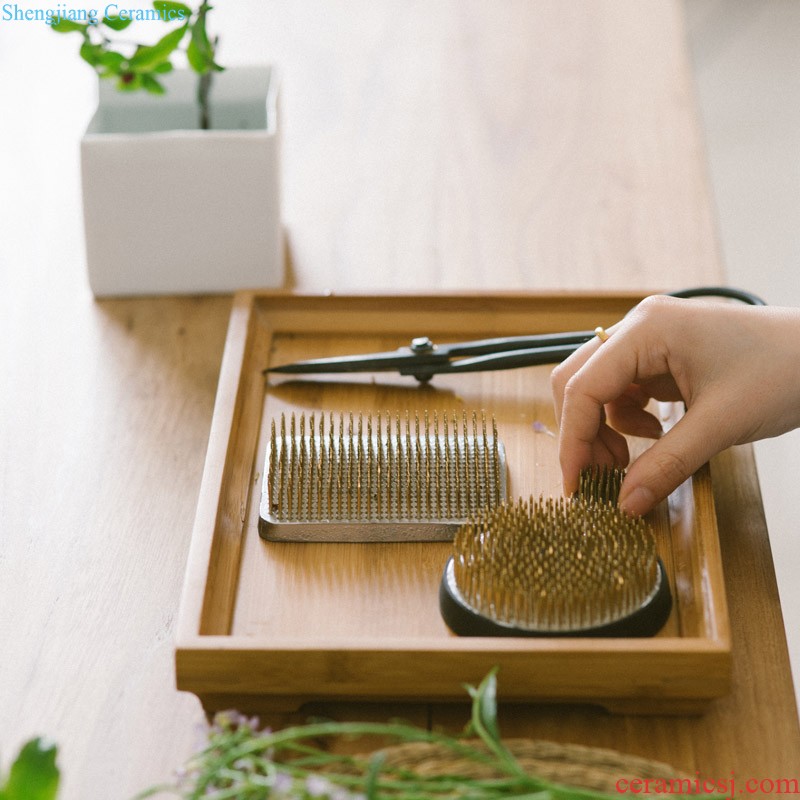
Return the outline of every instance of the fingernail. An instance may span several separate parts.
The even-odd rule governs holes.
[[[647,513],[655,505],[656,499],[654,493],[646,487],[639,485],[626,494],[622,494],[619,501],[619,505],[622,510],[629,514],[638,516]]]

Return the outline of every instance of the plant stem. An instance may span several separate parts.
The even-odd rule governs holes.
[[[197,101],[199,108],[199,125],[201,130],[209,130],[211,126],[210,117],[209,97],[212,78],[212,73],[210,71],[200,74],[198,81]]]

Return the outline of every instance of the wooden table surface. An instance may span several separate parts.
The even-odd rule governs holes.
[[[227,64],[274,59],[284,71],[284,210],[290,262],[287,288],[302,290],[666,289],[724,281],[678,1],[530,2],[364,0],[323,4],[311,0],[241,1],[215,11]],[[64,800],[121,799],[167,777],[195,747],[204,718],[197,698],[174,689],[173,634],[231,302],[229,297],[93,300],[85,283],[76,144],[90,113],[94,82],[67,37],[57,37],[38,22],[0,25],[0,436],[0,750],[5,762],[25,738],[44,733],[59,742]],[[702,718],[621,717],[577,707],[502,708],[503,733],[603,745],[650,756],[711,778],[773,779],[798,776],[800,738],[780,609],[752,451],[745,446],[723,454],[712,463],[733,632],[734,690]],[[336,715],[406,716],[459,726],[467,719],[465,706],[426,708],[335,708]]]

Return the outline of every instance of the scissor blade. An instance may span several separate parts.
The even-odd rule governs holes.
[[[446,350],[450,357],[477,356],[513,351],[524,351],[557,347],[563,347],[582,344],[592,339],[596,334],[592,331],[574,331],[574,332],[539,334],[524,336],[516,336],[479,340],[442,345],[441,349]]]
[[[398,371],[404,374],[403,370],[408,367],[432,367],[446,363],[447,357],[434,352],[422,354],[412,352],[410,348],[404,347],[395,351],[304,360],[267,368],[266,372],[288,374],[305,374],[350,373],[380,371]]]
[[[470,358],[463,358],[444,364],[432,365],[426,368],[424,365],[415,367],[407,366],[401,369],[401,374],[414,376],[421,380],[426,379],[436,374],[454,374],[470,372],[499,370],[559,363],[567,358],[581,346],[582,342],[576,342],[571,344],[547,347],[541,347],[483,355]]]

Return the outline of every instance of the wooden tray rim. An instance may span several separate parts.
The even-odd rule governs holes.
[[[366,308],[387,316],[387,306],[412,311],[434,311],[437,304],[467,303],[469,312],[504,311],[506,303],[525,305],[539,301],[554,313],[562,304],[575,311],[575,305],[596,304],[617,312],[634,305],[651,292],[518,292],[442,292],[381,295],[372,293],[326,294],[256,290],[235,294],[223,356],[197,511],[191,541],[175,639],[176,667],[179,687],[200,692],[194,661],[216,652],[239,654],[266,666],[277,653],[300,655],[324,662],[337,655],[409,653],[473,656],[481,660],[488,654],[528,655],[545,652],[601,662],[611,650],[617,655],[625,654],[646,667],[649,660],[665,656],[686,657],[695,665],[719,674],[715,681],[709,681],[708,698],[725,693],[729,684],[731,635],[724,592],[719,596],[704,592],[704,601],[713,605],[714,630],[708,636],[647,639],[508,639],[482,638],[438,640],[432,638],[362,639],[342,648],[341,643],[318,641],[310,647],[308,641],[201,633],[203,600],[208,590],[211,557],[233,431],[235,412],[241,397],[243,372],[254,326],[265,323],[270,329],[291,330],[291,326],[281,327],[296,313],[324,307],[332,314]],[[217,669],[218,678],[242,692],[242,684],[234,670]],[[716,534],[712,544],[718,552],[711,554],[711,563],[722,569]],[[261,316],[267,308],[270,313],[270,321]],[[268,686],[258,689],[269,694]],[[367,324],[363,331],[375,330]]]

